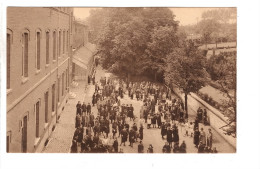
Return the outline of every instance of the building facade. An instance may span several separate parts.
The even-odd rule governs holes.
[[[26,7],[8,7],[7,12],[7,101],[7,152],[40,152],[51,133],[55,129],[55,125],[63,109],[68,97],[70,78],[70,58],[72,55],[72,35],[73,13],[73,8],[64,8],[58,7],[54,8]]]
[[[90,31],[88,26],[84,23],[79,21],[74,20],[73,27],[72,26],[73,38],[72,44],[73,48],[73,53],[71,61],[72,61],[71,66],[71,76],[73,80],[86,80],[89,75],[91,75],[94,61],[94,57],[95,51],[96,48],[94,44],[89,43],[88,36]]]

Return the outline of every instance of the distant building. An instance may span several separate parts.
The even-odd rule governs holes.
[[[86,80],[89,75],[91,76],[94,62],[95,46],[94,44],[89,43],[88,36],[90,31],[88,26],[83,23],[79,21],[74,21],[72,32],[73,32],[73,52],[71,68],[72,78],[74,80]]]
[[[70,60],[72,53],[72,40],[73,8],[69,8],[59,7],[55,8],[45,7],[8,7],[7,10],[7,139],[7,152],[40,152],[44,146],[45,142],[50,135],[67,100],[67,96],[70,82],[69,78]]]

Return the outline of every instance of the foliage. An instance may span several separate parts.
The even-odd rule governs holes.
[[[229,132],[233,133],[237,133],[236,132],[234,125],[236,122],[236,53],[235,51],[233,52],[222,52],[218,55],[214,56],[209,59],[207,69],[212,79],[216,81],[219,85],[220,86],[220,90],[229,98],[229,101],[223,102],[225,109],[224,114],[229,118],[229,122],[228,125],[233,129]],[[234,95],[230,93],[230,89],[234,91]]]
[[[187,95],[191,92],[196,92],[203,87],[204,87],[207,82],[208,78],[208,75],[205,69],[206,59],[203,55],[201,51],[196,47],[194,45],[191,41],[187,43],[183,43],[183,46],[179,48],[175,48],[175,50],[167,56],[167,66],[165,74],[165,80],[167,84],[169,84],[174,83],[178,88],[182,90],[185,95],[185,106],[187,112]]]
[[[217,9],[214,9],[203,12],[201,18],[203,19],[197,23],[192,25],[180,26],[180,30],[184,31],[187,35],[191,35],[192,34],[197,35],[201,35],[201,40],[204,44],[215,43],[223,42],[232,41],[236,41],[237,28],[236,19],[237,15],[236,10],[236,8],[221,8]]]
[[[152,74],[163,73],[165,64],[166,55],[171,52],[178,42],[177,36],[176,35],[178,23],[174,20],[174,16],[168,8],[105,8],[107,18],[103,20],[103,25],[98,37],[97,40],[98,53],[101,57],[101,61],[104,68],[108,68],[115,73],[120,73],[125,72],[129,75],[148,73]]]
[[[168,66],[165,74],[165,78],[166,82],[170,83],[174,83],[178,87],[185,93],[195,92],[204,87],[207,81],[208,74],[207,73],[205,69],[206,59],[202,54],[202,51],[201,51],[190,42],[189,43],[185,43],[182,48],[177,48],[171,53],[167,56],[167,60]]]

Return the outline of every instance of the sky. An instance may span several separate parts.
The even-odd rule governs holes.
[[[203,12],[212,9],[217,9],[215,8],[170,8],[176,16],[176,20],[180,21],[180,25],[183,25],[196,24],[198,20],[199,21],[201,20],[201,16]],[[92,9],[96,9],[94,8],[74,8],[74,13],[75,17],[79,19],[83,19],[89,16],[89,11]]]

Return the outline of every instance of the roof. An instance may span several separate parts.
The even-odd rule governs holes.
[[[90,43],[86,44],[88,45],[83,46],[75,52],[75,53],[72,58],[72,62],[85,69],[87,69],[90,61],[92,58],[94,54],[95,50],[95,45]]]

